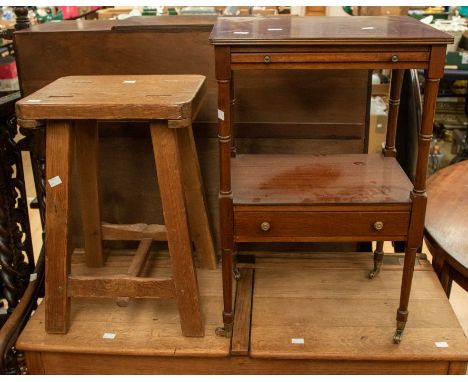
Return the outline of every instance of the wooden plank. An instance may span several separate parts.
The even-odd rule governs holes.
[[[195,245],[195,249],[201,265],[208,269],[216,269],[217,261],[213,243],[212,235],[206,209],[206,205],[202,179],[199,162],[191,124],[177,131],[177,141],[180,153],[182,176],[190,229],[192,239]]]
[[[77,276],[70,276],[68,279],[68,297],[106,297],[110,298],[118,296],[145,298],[153,298],[157,297],[164,298],[175,298],[175,292],[174,283],[172,279],[158,279],[128,276],[124,275],[111,277]]]
[[[222,298],[215,286],[221,283],[220,275],[210,272],[203,275],[205,294],[202,298],[202,306],[205,325],[205,337],[185,337],[182,333],[177,305],[175,299],[132,299],[128,307],[124,309],[118,307],[113,299],[85,298],[74,299],[71,308],[72,319],[69,334],[65,337],[46,333],[44,329],[44,306],[40,305],[32,321],[17,344],[24,350],[67,353],[87,353],[99,358],[103,354],[113,354],[117,356],[128,355],[143,355],[149,357],[224,357],[229,356],[230,340],[215,335],[215,330],[221,323]],[[108,332],[116,334],[115,340],[110,341],[101,337]],[[210,295],[214,291],[218,295]]]
[[[245,356],[249,354],[250,338],[250,331],[251,315],[253,290],[254,270],[252,269],[240,269],[240,278],[237,284],[233,330],[231,342],[231,355],[235,355],[238,356],[243,355]]]
[[[133,259],[128,271],[128,275],[136,277],[140,274],[145,264],[148,257],[152,242],[152,239],[145,238],[140,242],[139,246],[136,251]]]
[[[73,124],[68,121],[49,121],[46,130],[46,178],[60,180],[61,182],[53,187],[47,180],[46,185],[46,197],[47,201],[45,242],[46,262],[45,300],[47,313],[45,319],[46,330],[51,333],[66,333],[68,328],[70,302],[67,291],[67,278],[70,271],[70,222],[71,200],[70,187],[71,167],[73,155]]]
[[[75,120],[76,164],[77,168],[79,187],[80,208],[84,242],[87,261],[87,265],[91,267],[99,267],[104,265],[105,260],[102,246],[101,223],[101,212],[99,177],[99,141],[97,124],[95,120]]]
[[[398,306],[401,281],[402,266],[387,269],[384,265],[380,274],[372,281],[366,277],[368,266],[363,262],[360,267],[358,261],[352,266],[342,266],[338,255],[317,266],[307,266],[306,261],[279,260],[273,263],[266,259],[259,259],[255,272],[255,281],[251,329],[251,347],[250,356],[255,358],[344,360],[405,361],[427,360],[468,361],[468,341],[433,271],[414,272],[412,295],[409,307],[410,314],[402,342],[398,345],[394,344],[392,338],[394,332],[395,318],[394,312]],[[442,341],[448,342],[448,348],[438,348],[435,343]],[[354,254],[355,258],[364,256],[370,266],[372,256]],[[293,343],[294,338],[302,339],[303,343]],[[262,263],[269,265],[262,269]]]
[[[155,241],[167,241],[167,233],[165,225],[139,223],[133,224],[118,224],[102,223],[102,234],[103,240],[123,240],[138,241],[149,238]]]
[[[39,352],[25,352],[25,359],[29,374],[37,375],[41,375],[45,374],[44,365],[43,361],[42,360],[42,354]]]
[[[204,336],[204,331],[200,306],[200,300],[196,275],[192,257],[192,253],[183,188],[181,166],[177,142],[177,130],[167,128],[167,121],[153,121],[150,125],[154,155],[163,209],[163,213],[167,231],[168,245],[172,263],[173,275],[182,329],[185,336]]]
[[[448,361],[432,361],[428,362],[408,361],[400,362],[336,361],[257,359],[245,357],[226,357],[222,358],[204,357],[177,358],[173,357],[150,357],[134,356],[100,355],[96,362],[96,355],[50,353],[43,353],[44,368],[48,374],[142,374],[183,375],[192,374],[198,375],[215,374],[246,375],[284,375],[299,374],[303,375],[320,374],[356,374],[360,375],[367,374],[373,375],[388,374],[412,374],[423,375],[446,374],[448,367]]]
[[[151,248],[152,240],[147,238],[141,241],[134,255],[131,263],[127,273],[128,276],[137,277],[140,275],[148,258],[149,253]],[[120,307],[128,306],[130,299],[129,297],[117,297],[117,305],[122,306]]]
[[[448,373],[446,374],[453,375],[465,375],[467,372],[467,362],[450,362],[449,364]]]
[[[266,268],[261,272],[262,268],[256,268],[261,273],[256,278],[256,296],[274,298],[278,297],[322,299],[329,298],[339,299],[344,298],[363,299],[371,301],[375,299],[398,299],[401,283],[401,267],[388,269],[383,265],[382,270],[383,274],[372,280],[366,280],[365,276],[372,266],[360,268],[327,269],[326,265],[319,268],[310,267],[306,264],[297,262],[290,266],[278,262],[273,266]],[[439,281],[433,272],[414,272],[414,283],[419,286],[412,291],[412,299],[426,299],[446,301],[445,294],[439,285]],[[346,288],[336,288],[335,286],[343,283],[343,279],[346,280]],[[268,277],[261,276],[268,272]],[[351,289],[353,293],[349,294]]]

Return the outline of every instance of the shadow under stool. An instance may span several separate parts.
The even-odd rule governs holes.
[[[19,124],[25,128],[34,128],[46,124],[46,230],[45,239],[46,261],[45,303],[46,315],[46,329],[48,333],[66,333],[70,323],[70,297],[98,297],[117,298],[118,305],[126,305],[129,298],[176,298],[182,332],[186,336],[204,336],[204,331],[196,273],[192,255],[192,240],[202,267],[216,269],[216,259],[206,211],[200,171],[192,129],[192,123],[203,98],[205,77],[200,75],[138,75],[134,76],[75,76],[61,78],[18,102],[16,108]],[[98,169],[98,121],[147,121],[150,129],[157,176],[161,197],[165,225],[147,224],[109,224],[101,222],[100,209]],[[140,242],[127,274],[107,276],[71,276],[71,170],[73,157],[76,157],[83,232],[87,265],[93,267],[105,266],[102,240],[134,240]],[[152,242],[167,240],[172,267],[172,278],[138,277],[145,264]]]

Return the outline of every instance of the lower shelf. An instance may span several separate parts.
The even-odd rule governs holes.
[[[232,356],[234,347],[228,339],[214,336],[214,328],[222,322],[221,270],[209,271],[199,270],[198,275],[206,332],[205,338],[185,338],[181,336],[176,305],[171,300],[132,300],[127,308],[118,307],[112,299],[72,299],[72,324],[68,335],[50,335],[44,331],[44,310],[42,304],[32,317],[16,344],[17,348],[24,351],[30,373],[63,374],[340,374],[434,374],[465,374],[468,357],[468,342],[428,261],[419,260],[416,265],[408,325],[400,346],[392,343],[401,278],[402,256],[385,256],[383,271],[373,281],[367,278],[367,272],[372,266],[372,254],[340,253],[331,254],[317,253],[299,257],[257,259],[256,265],[243,264],[243,273],[250,272],[253,278],[241,278],[238,285],[233,343],[239,356]],[[131,256],[111,255],[104,269],[85,269],[81,257],[74,257],[72,271],[76,274],[121,272],[127,269]],[[156,276],[170,271],[168,260],[150,259],[145,276]],[[114,340],[102,338],[104,333],[116,333]],[[447,342],[448,347],[436,347],[435,342]],[[292,338],[304,339],[304,343],[292,343]],[[239,353],[239,344],[245,348]]]

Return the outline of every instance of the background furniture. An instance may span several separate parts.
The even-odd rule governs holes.
[[[217,222],[218,218],[217,116],[216,105],[217,89],[214,70],[214,50],[207,39],[217,18],[205,16],[153,17],[147,16],[119,21],[70,21],[33,26],[27,31],[15,35],[18,68],[22,93],[28,95],[56,79],[68,75],[118,74],[182,74],[199,73],[206,76],[207,95],[193,126],[199,153],[201,169],[205,182],[208,210],[218,253],[219,247]],[[249,71],[238,73],[236,81],[236,116],[237,148],[240,153],[252,150],[267,153],[301,152],[306,153],[361,153],[367,150],[368,101],[370,96],[369,70],[286,71],[277,72]],[[100,129],[103,184],[101,197],[114,202],[103,209],[103,219],[115,221],[146,221],[158,215],[162,220],[162,211],[159,204],[153,201],[158,198],[158,190],[151,180],[152,168],[145,163],[152,163],[146,127],[133,123],[122,125],[102,125]],[[141,160],[138,174],[130,168],[119,170],[112,159],[115,150],[119,150],[123,162],[130,163]],[[356,244],[329,245],[330,249],[356,250]],[[81,235],[78,229],[74,229],[75,245],[82,245]],[[79,226],[80,215],[75,211],[72,217],[74,227]],[[112,175],[121,172],[126,174],[125,180]],[[135,182],[140,182],[143,192],[134,189]],[[306,244],[309,250],[316,248],[318,244]],[[44,51],[43,46],[55,47]],[[299,93],[301,102],[295,102]]]
[[[185,336],[203,336],[204,332],[195,270],[192,258],[192,247],[187,216],[190,220],[190,229],[200,261],[215,270],[215,257],[203,197],[200,172],[191,128],[192,112],[196,114],[202,99],[204,77],[199,75],[178,76],[87,76],[62,78],[16,103],[18,119],[23,127],[35,127],[46,121],[47,186],[46,235],[45,323],[48,333],[67,333],[69,325],[71,297],[144,297],[177,298],[182,332]],[[97,167],[98,159],[98,139],[97,120],[139,120],[149,122],[166,226],[102,224],[100,214],[99,179]],[[71,168],[76,154],[86,258],[88,266],[97,267],[105,265],[101,240],[138,240],[140,243],[129,269],[129,275],[77,276],[70,273],[72,252],[70,223],[71,199]],[[145,263],[153,240],[167,240],[173,273],[171,278],[155,279],[138,277]]]
[[[408,17],[308,17],[302,18],[283,18],[241,19],[219,18],[209,39],[215,45],[216,75],[218,83],[218,102],[220,169],[220,230],[223,261],[224,310],[223,314],[224,328],[219,334],[230,335],[234,318],[232,296],[232,259],[237,250],[236,245],[243,242],[311,242],[315,241],[392,240],[406,240],[405,262],[394,342],[399,343],[408,318],[408,305],[416,251],[421,246],[426,202],[425,181],[435,103],[439,81],[443,74],[446,45],[453,41],[452,37]],[[392,69],[392,78],[386,142],[382,155],[349,155],[322,157],[307,155],[244,155],[236,157],[233,126],[234,73],[247,70],[302,69],[322,69],[328,68]],[[396,161],[395,138],[403,69],[421,68],[426,70],[426,87],[422,121],[420,128],[416,174],[413,186]],[[381,243],[375,252],[376,263],[371,278],[378,272],[383,253]]]
[[[428,202],[425,225],[425,241],[433,257],[432,264],[446,293],[449,297],[453,280],[468,291],[468,182],[468,161],[463,161],[440,170],[429,178],[427,185]]]

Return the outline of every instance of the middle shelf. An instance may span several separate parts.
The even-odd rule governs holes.
[[[397,205],[404,205],[408,208],[411,203],[410,195],[413,185],[399,165],[395,158],[384,156],[380,154],[341,154],[337,155],[285,154],[268,155],[262,154],[243,154],[231,159],[231,174],[234,205],[269,205],[273,206],[282,205],[299,205],[303,206],[320,205],[357,205],[361,204],[372,205],[390,204]]]

